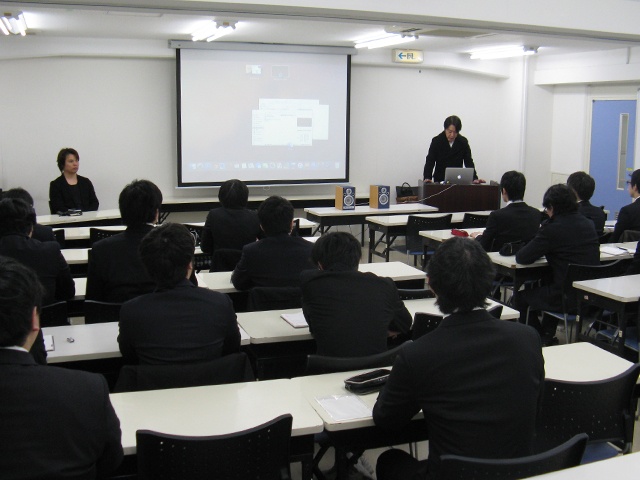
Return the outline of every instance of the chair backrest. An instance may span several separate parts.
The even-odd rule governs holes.
[[[85,300],[84,302],[85,324],[89,324],[113,322],[119,322],[119,315],[122,304],[120,303],[113,303],[91,300]]]
[[[609,243],[610,238],[612,234],[612,233],[610,230],[609,232],[605,232],[601,235],[599,237],[599,244],[604,244]]]
[[[189,224],[185,224],[183,225],[187,228],[194,238],[195,244],[196,246],[200,246],[201,242],[202,234],[204,227],[202,226],[195,225]]]
[[[199,272],[203,270],[210,271],[212,263],[212,256],[204,253],[200,253],[195,255],[193,261],[193,267],[195,272]]]
[[[293,222],[293,227],[291,232],[291,236],[300,236],[300,220],[299,218],[295,218]]]
[[[333,357],[311,354],[307,356],[307,361],[306,374],[308,375],[337,372],[375,368],[388,367],[392,365],[400,350],[410,341],[402,344],[390,350],[378,354],[361,357]]]
[[[503,305],[501,304],[496,304],[491,307],[487,309],[487,312],[491,314],[494,318],[498,319],[502,318],[501,317],[503,309]]]
[[[485,228],[489,217],[489,215],[476,214],[467,212],[464,215],[462,223],[462,228]]]
[[[630,242],[639,241],[640,239],[640,231],[629,230],[625,230],[622,234],[620,238],[621,243],[622,242]]]
[[[289,448],[291,437],[292,417],[289,413],[278,417],[262,425],[243,431],[224,435],[201,437],[191,437],[165,434],[146,430],[138,430],[136,434],[138,473],[139,480],[194,480],[218,478],[223,479],[249,480],[262,479],[283,479],[290,478],[289,462]]]
[[[583,433],[575,436],[563,444],[545,452],[530,456],[510,459],[480,459],[455,455],[441,455],[441,459],[439,479],[447,480],[490,479],[513,480],[531,477],[579,465],[585,450],[588,436]]]
[[[606,263],[601,265],[592,265],[570,264],[568,265],[563,288],[563,310],[567,312],[575,310],[577,301],[576,299],[577,291],[573,286],[573,282],[577,281],[619,276],[623,275],[628,265],[626,260],[620,259],[613,262]]]
[[[210,271],[212,272],[233,271],[240,259],[242,254],[242,250],[223,248],[215,249],[212,256],[211,267]]]
[[[537,451],[541,451],[560,444],[578,433],[588,433],[589,443],[600,442],[618,442],[625,448],[630,448],[633,437],[634,412],[631,405],[632,396],[640,371],[640,364],[635,364],[626,371],[612,378],[593,382],[570,382],[555,380],[545,380],[541,407],[537,418],[536,437]]]
[[[435,294],[429,289],[408,289],[398,288],[398,294],[402,300],[413,299],[434,298]]]
[[[53,230],[54,237],[55,239],[58,243],[61,249],[65,248],[66,241],[65,236],[65,231],[62,229],[56,229],[58,230]]]
[[[412,340],[415,340],[431,332],[437,328],[440,324],[443,318],[443,317],[439,315],[420,312],[415,312],[414,319],[412,329]]]
[[[251,368],[248,357],[245,353],[241,352],[227,355],[215,360],[200,363],[161,365],[126,365],[122,367],[114,391],[118,392],[138,391],[223,384],[253,381],[255,377]]]
[[[68,306],[66,301],[61,301],[44,306],[41,308],[40,317],[40,326],[43,327],[64,326],[69,324]]]
[[[89,232],[89,242],[92,247],[94,243],[100,240],[114,236],[122,232],[123,230],[102,229],[93,227],[90,227]]]
[[[248,311],[278,310],[302,307],[302,293],[300,287],[253,287],[249,292],[247,306]]]
[[[422,251],[423,247],[423,239],[419,234],[420,231],[429,230],[443,230],[451,228],[452,213],[446,215],[438,216],[422,217],[413,215],[409,215],[407,223],[406,234],[406,240],[407,250],[411,252],[418,251]]]

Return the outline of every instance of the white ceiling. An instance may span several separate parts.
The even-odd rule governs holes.
[[[235,20],[239,21],[236,32],[218,41],[341,46],[352,47],[356,40],[384,31],[391,23],[368,21],[355,22],[346,20],[308,19],[297,17],[239,14],[231,16],[152,9],[135,10],[118,7],[49,6],[30,3],[0,2],[0,12],[15,13],[23,10],[29,27],[29,34],[41,38],[60,37],[159,40],[190,40],[190,33],[211,20]],[[512,31],[471,30],[457,27],[419,25],[420,29],[432,30],[423,35],[408,48],[447,53],[466,53],[474,48],[500,45],[519,44],[540,48],[539,55],[585,52],[636,46],[640,43],[556,35],[527,33]],[[0,35],[0,48],[2,48],[4,36]],[[400,27],[411,27],[408,23]]]

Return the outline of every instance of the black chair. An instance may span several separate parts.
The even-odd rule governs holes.
[[[434,298],[435,294],[429,289],[406,289],[398,288],[398,294],[402,300],[415,299]]]
[[[137,430],[136,435],[136,446],[138,469],[138,479],[143,480],[186,480],[225,479],[245,480],[268,479],[290,479],[289,456],[289,448],[291,436],[292,417],[289,413],[253,428],[239,432],[224,435],[201,437],[191,437],[165,434],[146,430]]]
[[[69,319],[67,301],[59,301],[42,307],[40,314],[40,327],[49,327],[69,325]]]
[[[573,282],[577,281],[619,276],[623,274],[626,269],[626,262],[622,260],[618,260],[607,264],[591,266],[593,265],[568,264],[566,273],[563,285],[562,308],[560,312],[543,311],[543,315],[549,315],[563,321],[565,326],[566,339],[566,343],[570,343],[571,337],[571,332],[569,328],[569,323],[576,321],[577,307],[577,291],[573,286]],[[528,309],[526,318],[528,324],[529,313]]]
[[[100,240],[114,236],[123,232],[124,230],[105,229],[90,227],[89,232],[89,243],[92,247],[94,243]]]
[[[333,357],[311,354],[307,356],[307,361],[306,374],[309,375],[357,370],[372,368],[377,368],[388,367],[392,365],[401,349],[407,342],[403,344],[392,349],[378,354],[361,357]]]
[[[465,213],[463,219],[462,224],[462,228],[485,228],[489,217],[489,215],[476,214],[472,213]]]
[[[302,308],[302,293],[300,287],[253,287],[249,292],[247,304],[248,311],[281,310],[285,309],[298,308]]]
[[[212,257],[210,271],[214,272],[233,271],[240,259],[242,254],[242,250],[224,248],[214,249]]]
[[[451,228],[452,213],[440,216],[434,216],[424,217],[413,215],[409,215],[406,230],[406,243],[403,245],[397,245],[392,249],[406,253],[408,257],[414,256],[414,265],[417,265],[417,257],[425,255],[429,256],[434,252],[426,251],[424,247],[424,239],[420,235],[420,231],[431,230],[445,230]],[[422,266],[424,267],[426,261],[423,257]]]
[[[481,459],[447,454],[441,456],[440,473],[439,477],[443,480],[457,480],[480,479],[513,480],[531,477],[576,466],[580,464],[589,435],[583,433],[575,436],[563,444],[545,452],[530,456],[510,459]]]
[[[227,355],[215,360],[200,363],[159,365],[127,365],[123,366],[114,389],[116,393],[125,392],[201,386],[244,382],[256,380],[246,353],[241,352]]]
[[[423,312],[415,312],[414,319],[412,326],[412,334],[411,339],[415,340],[435,330],[440,324],[443,318],[441,315],[425,313]],[[503,304],[496,304],[486,310],[495,318],[500,319],[503,309]]]
[[[189,231],[192,235],[194,237],[194,241],[196,246],[200,246],[201,242],[202,234],[204,227],[202,226],[190,224],[183,224]]]
[[[301,236],[300,233],[300,220],[299,218],[295,218],[293,222],[293,227],[290,235],[293,236]]]
[[[113,303],[91,300],[85,300],[84,304],[85,324],[89,324],[113,322],[119,322],[119,315],[122,304],[120,303]]]
[[[54,237],[55,239],[58,243],[61,249],[64,249],[66,244],[65,233],[66,232],[62,229],[56,229],[58,230],[53,230]]]
[[[612,232],[608,231],[610,232],[605,232],[601,235],[599,237],[599,244],[604,244],[609,243]]]
[[[207,254],[202,253],[194,255],[193,263],[193,267],[195,272],[199,272],[204,270],[206,271],[210,271],[212,263],[212,256]]]
[[[634,414],[632,396],[640,371],[640,364],[635,364],[626,371],[612,378],[591,382],[571,382],[555,380],[545,380],[542,402],[537,418],[536,437],[537,451],[543,451],[560,444],[578,433],[587,433],[589,440],[582,464],[630,452],[633,440]]]
[[[620,238],[620,242],[632,242],[639,241],[640,239],[640,231],[629,230],[625,230],[622,234]]]

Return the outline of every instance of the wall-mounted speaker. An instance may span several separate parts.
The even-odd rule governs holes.
[[[370,185],[370,205],[372,208],[383,209],[388,209],[390,204],[390,187],[381,185]]]
[[[356,203],[356,198],[355,187],[351,186],[336,186],[335,207],[342,210],[354,210]]]

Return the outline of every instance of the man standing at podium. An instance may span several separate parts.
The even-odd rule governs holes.
[[[445,170],[450,167],[457,168],[474,168],[474,178],[473,183],[485,183],[485,181],[478,178],[467,138],[459,134],[462,127],[461,121],[459,117],[453,115],[446,118],[444,122],[444,131],[432,139],[426,160],[423,177],[425,183],[438,182],[443,182],[445,178]]]

